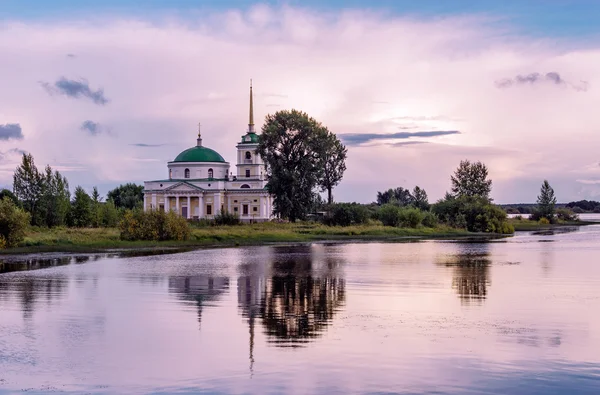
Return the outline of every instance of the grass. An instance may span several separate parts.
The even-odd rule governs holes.
[[[598,224],[598,222],[580,221],[560,221],[556,223],[552,224],[540,224],[539,222],[526,219],[521,219],[511,218],[507,220],[513,225],[515,231],[530,231],[551,229],[559,227],[572,226],[583,226],[587,225]]]
[[[421,227],[417,228],[395,228],[375,224],[344,227],[333,227],[311,223],[282,224],[276,223],[263,223],[233,226],[193,227],[190,239],[185,241],[168,241],[164,242],[142,241],[122,241],[119,237],[119,230],[115,228],[85,229],[63,228],[31,228],[22,243],[18,247],[1,251],[4,254],[52,252],[98,252],[117,249],[137,249],[175,247],[214,247],[321,241],[367,240],[398,241],[409,239],[457,238],[474,237],[494,237],[494,235],[483,235],[443,226],[432,228]]]

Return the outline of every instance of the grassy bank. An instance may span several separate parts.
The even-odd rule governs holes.
[[[513,226],[516,231],[525,231],[546,230],[561,227],[582,226],[589,225],[598,224],[598,222],[581,221],[560,221],[556,223],[552,224],[540,224],[539,222],[526,219],[520,219],[510,218],[509,221]]]
[[[366,240],[397,241],[416,238],[426,239],[441,238],[495,237],[491,235],[476,234],[444,226],[433,228],[398,228],[375,225],[340,227],[331,227],[318,224],[287,224],[265,223],[248,225],[193,228],[191,238],[186,241],[153,242],[149,241],[120,241],[118,228],[87,229],[59,228],[49,229],[33,228],[28,231],[24,241],[18,247],[1,251],[5,254],[51,252],[98,252],[113,249],[136,249],[162,247],[209,247],[251,245],[279,243],[322,241]]]

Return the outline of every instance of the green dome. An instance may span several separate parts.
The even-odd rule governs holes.
[[[188,149],[182,152],[175,158],[174,162],[225,162],[224,158],[220,154],[213,150],[209,148],[200,146],[196,146]]]

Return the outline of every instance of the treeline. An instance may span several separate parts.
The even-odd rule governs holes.
[[[566,206],[571,209],[576,213],[580,214],[581,213],[600,213],[600,202],[596,201],[581,200],[567,203]]]
[[[7,198],[17,207],[29,214],[29,224],[34,226],[47,227],[67,226],[72,227],[116,227],[125,210],[130,209],[141,208],[143,201],[143,187],[129,183],[118,187],[108,192],[106,200],[99,194],[97,186],[89,193],[80,186],[75,188],[72,196],[67,178],[48,164],[42,172],[37,168],[32,154],[24,154],[21,163],[14,172],[13,179],[13,191],[5,190],[0,191],[0,198]]]
[[[393,188],[382,192],[377,192],[376,202],[368,205],[363,205],[355,203],[340,203],[325,208],[327,213],[322,221],[330,225],[345,226],[355,224],[364,224],[370,221],[378,221],[387,226],[416,228],[420,226],[434,227],[441,223],[447,226],[464,229],[474,232],[484,232],[509,234],[514,232],[514,228],[508,223],[506,212],[498,206],[493,204],[490,197],[492,182],[488,177],[487,167],[481,162],[472,163],[467,160],[461,162],[459,166],[451,177],[452,187],[451,191],[446,193],[445,197],[433,204],[429,203],[426,191],[417,185],[411,191],[402,187]]]

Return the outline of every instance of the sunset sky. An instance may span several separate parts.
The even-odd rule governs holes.
[[[295,107],[327,125],[348,147],[347,172],[333,195],[337,201],[372,202],[377,191],[399,186],[425,188],[433,202],[450,189],[450,176],[462,158],[487,163],[493,183],[492,197],[499,203],[534,202],[544,179],[549,180],[561,202],[583,199],[600,200],[600,30],[595,19],[600,13],[600,1],[510,1],[298,1],[278,2],[162,0],[106,0],[101,2],[0,0],[0,187],[11,187],[12,175],[23,151],[32,153],[39,168],[47,164],[67,175],[72,189],[79,184],[89,190],[96,184],[104,194],[115,185],[167,177],[166,162],[196,143],[197,123],[202,122],[203,142],[235,165],[235,145],[247,128],[249,79],[253,79],[257,128],[268,113]]]

